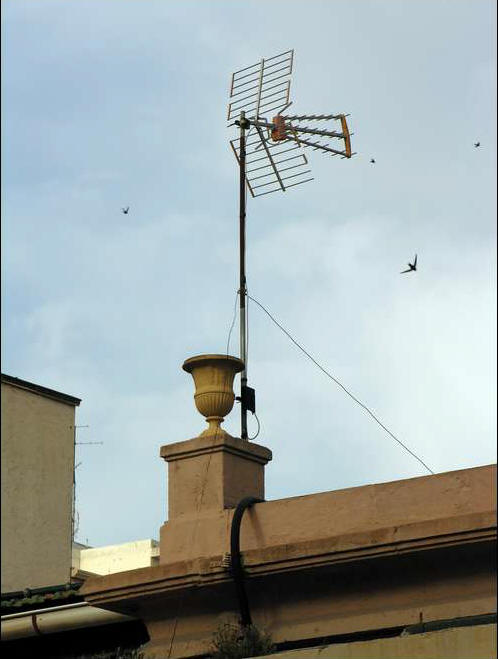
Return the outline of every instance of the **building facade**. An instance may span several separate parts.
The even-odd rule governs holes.
[[[1,523],[2,527],[1,542],[2,561],[1,572],[1,593],[48,587],[69,583],[71,574],[72,523],[75,409],[80,403],[80,399],[2,373],[1,380]]]
[[[213,635],[227,624],[246,630],[250,623],[271,636],[273,655],[282,659],[332,657],[399,659],[488,659],[496,657],[496,464],[439,474],[265,502],[264,469],[273,456],[268,448],[227,434],[220,425],[229,406],[231,384],[223,372],[228,357],[216,355],[198,359],[206,377],[196,376],[196,406],[206,417],[210,427],[195,438],[162,446],[159,455],[168,463],[168,517],[160,532],[160,544],[150,540],[103,548],[73,547],[73,577],[84,580],[73,602],[47,610],[29,608],[2,616],[2,640],[7,640],[10,656],[79,657],[83,651],[92,652],[126,646],[142,648],[145,658],[196,659],[208,657],[213,651]],[[29,490],[29,478],[22,481]]]
[[[496,464],[439,474],[271,501],[264,501],[264,467],[273,456],[269,448],[228,435],[219,425],[228,408],[228,357],[217,355],[195,358],[203,372],[195,374],[197,407],[211,426],[196,438],[162,446],[160,455],[168,464],[168,519],[161,529],[159,565],[112,575],[89,578],[81,589],[87,602],[108,610],[136,616],[145,622],[150,640],[144,649],[146,656],[190,659],[210,656],[214,635],[226,622],[246,627],[250,622],[269,633],[274,644],[274,654],[289,657],[425,657],[433,659],[488,659],[496,656]]]

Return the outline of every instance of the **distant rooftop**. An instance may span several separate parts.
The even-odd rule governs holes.
[[[2,373],[1,378],[2,383],[5,383],[31,392],[72,406],[79,406],[81,399],[72,396],[55,390]]]
[[[86,546],[80,543],[73,542],[72,563],[72,576],[75,580],[79,578],[84,579],[92,575],[105,575],[152,566],[159,564],[159,541],[150,538],[141,540],[131,541],[125,543],[95,547]]]

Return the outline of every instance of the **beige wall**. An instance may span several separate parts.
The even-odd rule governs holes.
[[[351,643],[344,643],[276,653],[270,656],[280,659],[423,659],[445,658],[452,659],[496,659],[496,637],[497,629],[495,624],[489,624],[470,627],[464,627],[398,637]]]
[[[490,465],[447,473],[255,504],[244,515],[240,534],[247,593],[254,624],[269,631],[275,643],[296,642],[389,628],[401,628],[448,619],[487,615],[496,611],[496,507],[495,498],[496,466]],[[147,652],[176,659],[208,653],[213,634],[220,622],[238,618],[238,606],[233,581],[223,556],[228,551],[233,510],[205,510],[196,517],[180,516],[169,521],[162,529],[160,566],[87,579],[81,591],[90,604],[124,613],[139,610],[151,638]],[[216,477],[223,477],[221,470],[214,470]],[[442,659],[453,655],[433,654]]]
[[[1,576],[1,593],[33,588],[63,584],[69,582],[71,565],[71,524],[73,469],[73,429],[76,408],[72,405],[2,382],[1,387],[2,408],[1,427],[1,551],[2,555]]]
[[[73,570],[99,575],[111,574],[155,565],[159,563],[159,543],[152,539],[145,539],[121,544],[90,548],[73,548]]]

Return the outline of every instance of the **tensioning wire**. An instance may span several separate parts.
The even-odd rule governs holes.
[[[251,296],[247,295],[250,299],[262,309],[272,321],[306,356],[328,377],[344,390],[343,391],[369,414],[383,430],[387,432],[398,444],[410,454],[432,474],[436,473],[384,425],[370,409],[353,395],[339,380],[332,375],[313,358],[272,315],[260,302]]]

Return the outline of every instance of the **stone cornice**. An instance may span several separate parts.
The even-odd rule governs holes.
[[[243,551],[245,569],[249,577],[261,577],[286,572],[307,570],[382,558],[396,555],[462,545],[496,541],[496,520],[494,511],[487,513],[478,513],[387,528],[309,541],[291,542],[279,546]],[[135,602],[156,595],[168,596],[184,589],[215,586],[232,580],[229,573],[222,565],[222,556],[213,556],[88,579],[81,591],[87,601],[93,605],[119,609],[121,604]]]
[[[162,446],[160,450],[160,456],[168,462],[195,457],[206,454],[221,452],[229,453],[264,465],[272,459],[272,452],[267,448],[258,444],[233,437],[223,432],[217,437],[209,436],[199,437],[184,441]]]

